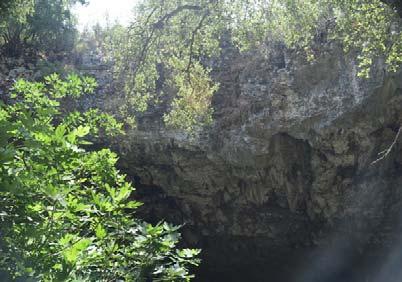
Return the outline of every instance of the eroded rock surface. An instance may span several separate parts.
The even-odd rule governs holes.
[[[164,128],[160,121],[161,110],[150,111],[140,119],[138,130],[129,133],[116,147],[122,155],[121,165],[135,181],[147,209],[143,213],[150,219],[165,219],[178,223],[185,223],[183,235],[188,244],[204,248],[205,261],[204,269],[212,275],[199,281],[287,281],[272,276],[270,280],[263,276],[266,270],[278,266],[289,281],[341,281],[332,279],[342,272],[344,262],[356,259],[356,255],[372,248],[379,249],[399,242],[400,216],[402,209],[402,152],[398,141],[389,156],[375,165],[370,164],[377,158],[377,154],[391,144],[401,123],[401,105],[402,83],[400,74],[385,76],[379,61],[369,80],[357,78],[356,62],[333,46],[322,48],[316,61],[308,63],[302,55],[276,45],[270,46],[266,55],[240,56],[230,54],[222,59],[222,67],[216,75],[222,86],[214,98],[215,117],[213,126],[204,130],[197,138],[190,138],[182,133]],[[245,276],[236,275],[236,265],[254,265]],[[364,277],[349,281],[376,281]],[[311,263],[306,263],[306,258],[311,258]],[[258,269],[258,262],[265,266]],[[110,103],[116,103],[111,96]],[[286,267],[292,267],[290,274]],[[388,262],[384,256],[383,264]]]
[[[385,75],[381,61],[377,62],[370,79],[359,79],[353,54],[345,55],[338,47],[327,44],[317,47],[317,60],[308,63],[302,54],[286,49],[279,44],[271,44],[259,53],[241,56],[229,51],[223,56],[214,75],[222,86],[214,98],[214,124],[195,137],[165,128],[160,120],[165,108],[152,108],[139,119],[139,127],[113,144],[121,156],[121,166],[135,183],[139,198],[146,203],[140,213],[148,220],[156,222],[162,219],[183,225],[183,236],[186,244],[203,248],[204,262],[198,276],[198,281],[282,281],[320,282],[335,281],[401,281],[402,247],[402,149],[399,139],[387,157],[375,164],[379,152],[388,148],[393,141],[402,122],[402,74]],[[110,66],[100,63],[99,54],[93,54],[80,62],[78,67],[84,72],[95,75],[103,86],[97,95],[84,97],[82,107],[100,106],[111,112],[125,101],[107,85],[112,78]],[[24,67],[2,61],[0,65],[2,84],[9,86],[16,77],[33,77],[41,75],[32,64]]]

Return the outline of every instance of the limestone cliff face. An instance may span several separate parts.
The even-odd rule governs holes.
[[[184,226],[183,235],[186,244],[203,248],[204,262],[198,277],[199,281],[386,281],[400,281],[402,277],[398,266],[402,261],[397,248],[402,247],[402,176],[402,148],[398,140],[387,158],[373,165],[378,153],[390,146],[402,122],[402,74],[385,75],[379,60],[369,79],[359,79],[353,55],[344,55],[337,46],[323,45],[317,48],[317,60],[308,63],[302,54],[284,48],[279,44],[272,44],[260,52],[242,56],[228,51],[220,60],[215,76],[222,86],[214,98],[214,125],[203,130],[196,138],[191,138],[180,132],[166,129],[161,122],[162,108],[152,108],[140,118],[137,130],[129,132],[113,145],[121,156],[121,167],[135,183],[138,197],[146,203],[140,214],[150,221],[165,219]],[[97,96],[87,97],[82,105],[86,107],[96,105],[111,111],[124,101],[108,87],[103,87]],[[98,77],[103,86],[111,80],[109,65],[99,65],[97,59],[82,61],[79,68]],[[361,275],[349,274],[366,266],[363,258],[376,262],[375,267]],[[379,260],[371,259],[371,249],[381,256]]]
[[[204,247],[205,263],[210,272],[214,266],[224,272],[222,265],[253,264],[257,261],[272,267],[280,258],[288,260],[291,253],[296,262],[291,265],[301,265],[295,254],[313,251],[332,262],[334,255],[338,261],[349,259],[355,251],[364,251],[369,247],[396,244],[402,208],[402,151],[398,141],[388,157],[375,165],[371,165],[379,153],[391,144],[402,121],[402,76],[398,74],[385,76],[379,61],[369,80],[357,78],[357,68],[352,56],[346,56],[335,46],[322,46],[315,62],[308,63],[301,54],[273,45],[264,50],[265,54],[242,56],[230,53],[224,57],[215,78],[221,83],[221,88],[214,98],[214,125],[207,128],[196,138],[188,138],[185,134],[165,129],[160,121],[161,110],[150,111],[140,118],[138,130],[128,133],[115,148],[121,153],[121,166],[135,181],[141,199],[147,204],[143,214],[149,219],[157,220],[163,218],[178,223],[185,223],[183,235],[188,244]],[[296,272],[299,278],[290,281],[308,281],[316,281],[301,270]],[[267,281],[257,275],[253,280],[238,277],[237,281]],[[236,276],[227,277],[217,281],[236,281]],[[107,104],[120,103],[111,95]],[[252,277],[262,269],[250,271],[247,277]]]

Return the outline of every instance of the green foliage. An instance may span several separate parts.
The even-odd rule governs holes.
[[[285,42],[290,48],[302,50],[310,61],[314,59],[316,54],[312,44],[322,33],[326,33],[326,37],[342,43],[346,52],[356,52],[359,69],[359,76],[368,77],[372,66],[379,58],[383,58],[388,71],[397,71],[402,61],[402,45],[401,20],[395,7],[387,5],[396,1],[388,0],[205,0],[140,0],[136,8],[131,25],[127,28],[117,25],[108,25],[104,30],[99,26],[94,27],[91,40],[87,42],[87,46],[81,41],[75,49],[82,52],[86,48],[99,48],[114,61],[116,78],[124,83],[127,103],[121,105],[121,112],[129,118],[147,110],[150,105],[157,105],[162,101],[166,101],[166,90],[177,95],[171,99],[170,109],[163,115],[166,125],[188,131],[195,131],[212,123],[211,96],[218,90],[218,86],[209,75],[209,68],[213,66],[221,54],[222,44],[227,41],[242,52],[248,52],[259,48],[268,40],[277,40]],[[8,16],[0,18],[0,32],[2,36],[4,52],[16,55],[21,54],[21,49],[30,46],[39,51],[68,51],[73,49],[76,36],[73,18],[69,10],[74,3],[86,1],[67,0],[61,1],[48,0],[12,1],[7,0],[0,4],[1,14]]]
[[[41,79],[54,73],[57,73],[63,76],[64,76],[74,71],[74,67],[70,65],[68,65],[64,62],[56,61],[58,60],[52,61],[51,61],[46,58],[44,59],[38,59],[35,64],[35,66],[38,70],[40,73],[40,79]]]
[[[84,148],[91,143],[85,138],[90,134],[96,135],[102,126],[108,132],[116,134],[121,133],[121,125],[110,116],[98,113],[95,109],[83,114],[76,112],[65,114],[59,107],[62,99],[79,97],[83,93],[92,92],[97,83],[91,78],[80,78],[73,74],[62,80],[56,75],[50,75],[41,83],[20,80],[15,83],[11,93],[13,100],[10,104],[0,104],[0,203],[0,268],[8,272],[15,279],[20,278],[38,281],[149,281],[189,281],[192,276],[189,272],[189,266],[197,264],[198,250],[176,249],[180,236],[178,228],[163,222],[154,226],[143,222],[134,217],[133,213],[141,204],[130,199],[133,188],[116,168],[117,155],[109,150],[88,151]]]
[[[119,28],[114,30],[109,29],[110,34],[103,46],[106,52],[115,63],[116,73],[116,79],[124,81],[128,104],[122,106],[122,113],[141,112],[146,111],[149,105],[153,103],[159,104],[166,94],[162,89],[168,89],[179,94],[172,100],[171,109],[163,117],[167,125],[189,131],[194,131],[212,122],[211,99],[213,94],[218,88],[209,76],[209,71],[200,61],[202,57],[206,58],[219,55],[220,45],[220,39],[224,26],[219,23],[220,14],[210,12],[221,8],[210,1],[197,1],[206,7],[201,7],[192,1],[143,1],[137,7],[135,21],[128,29]]]
[[[6,1],[5,7],[0,16],[0,44],[2,48],[2,53],[8,56],[20,56],[28,47],[36,52],[67,52],[73,49],[76,36],[75,20],[70,10],[73,4],[77,2],[85,3],[85,0],[64,0],[60,1],[48,0],[30,0],[28,1]]]
[[[256,22],[258,27],[254,30],[266,30],[259,33],[262,39],[272,36],[278,40],[282,40],[290,47],[306,50],[306,54],[311,60],[314,56],[310,48],[317,35],[323,32],[328,34],[329,38],[342,43],[346,52],[353,50],[358,52],[357,60],[360,68],[359,76],[369,77],[370,69],[377,58],[385,58],[387,70],[393,72],[397,70],[402,62],[401,35],[401,19],[395,9],[380,0],[338,0],[334,1],[328,0],[273,0],[267,9],[269,18],[253,13],[250,21]],[[244,40],[240,39],[240,47]],[[268,2],[262,0],[256,2]]]
[[[196,128],[203,124],[210,124],[212,121],[212,115],[211,100],[214,93],[217,89],[218,85],[212,82],[209,76],[209,72],[202,67],[198,62],[195,62],[192,71],[188,73],[182,72],[174,77],[174,87],[178,89],[177,97],[172,101],[172,110],[164,115],[164,120],[166,124],[172,127],[178,127],[188,132],[192,132],[196,131]],[[179,60],[178,63],[182,63]]]
[[[33,8],[34,0],[2,0],[0,3],[0,26],[4,25],[7,23],[3,20],[9,16],[11,16],[17,20],[20,21],[24,21],[27,14],[31,12]]]
[[[148,106],[163,100],[161,89],[169,89],[179,94],[173,99],[169,112],[165,113],[164,120],[170,126],[189,130],[211,123],[210,96],[218,90],[217,86],[209,76],[208,66],[220,57],[222,42],[228,41],[242,52],[248,52],[259,48],[268,40],[278,40],[284,42],[291,48],[302,50],[310,61],[316,57],[312,45],[324,31],[328,38],[341,42],[346,51],[352,50],[358,53],[357,59],[360,69],[359,76],[368,77],[373,63],[379,58],[385,58],[388,71],[396,71],[402,62],[402,35],[400,25],[401,20],[394,8],[379,0],[252,0],[141,0],[138,5],[131,25],[126,29],[121,27],[114,29],[109,27],[105,32],[111,33],[105,37],[103,47],[114,61],[118,80],[125,81],[125,91],[129,102],[122,110],[128,112],[127,106],[139,111],[145,111]],[[193,82],[196,76],[197,83]]]
[[[343,40],[345,51],[353,49],[361,51],[358,57],[360,71],[359,76],[365,77],[369,77],[370,68],[375,60],[382,57],[385,58],[388,70],[395,72],[402,61],[402,47],[401,49],[402,40],[399,19],[396,12],[389,6],[379,0],[368,0],[360,1],[354,0],[352,1],[339,1],[339,5],[335,12],[337,25],[335,34]]]

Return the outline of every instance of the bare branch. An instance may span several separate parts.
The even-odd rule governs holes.
[[[373,165],[377,163],[382,160],[389,155],[396,143],[399,137],[402,130],[402,126],[400,126],[396,135],[393,141],[390,146],[386,149],[378,153],[378,159],[377,159],[370,164]]]
[[[192,32],[192,33],[189,50],[189,61],[187,66],[186,71],[187,72],[189,81],[190,81],[190,69],[192,64],[193,52],[193,47],[195,39],[195,37],[198,32],[202,27],[203,23],[209,14],[209,10],[206,10],[206,11],[196,27]]]
[[[166,14],[162,17],[155,23],[152,24],[150,34],[146,39],[138,57],[136,61],[136,66],[134,70],[133,75],[135,76],[142,64],[146,58],[149,49],[151,45],[152,40],[157,29],[162,29],[167,21],[179,13],[183,11],[188,10],[198,11],[203,9],[203,7],[195,5],[184,5],[178,7],[172,11]],[[207,15],[205,14],[199,25],[200,27],[193,33],[193,37],[192,42],[194,41],[195,34],[201,27],[202,23]],[[146,22],[148,23],[156,8],[148,15]]]
[[[143,25],[145,27],[142,30],[142,31],[141,35],[143,35],[146,29],[147,27],[148,29],[148,25],[152,16],[156,11],[158,7],[155,7],[149,14],[146,19]],[[134,23],[131,23],[129,27],[128,28],[129,31],[133,29],[135,27]]]

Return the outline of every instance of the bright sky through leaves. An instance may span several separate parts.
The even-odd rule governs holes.
[[[91,26],[97,23],[103,25],[108,21],[113,22],[117,21],[123,25],[127,24],[130,20],[132,13],[133,8],[137,0],[90,0],[88,5],[77,5],[74,10],[74,11],[78,18],[78,23],[80,31],[86,26]]]

